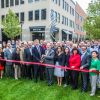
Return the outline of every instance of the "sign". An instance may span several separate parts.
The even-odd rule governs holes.
[[[35,27],[30,27],[30,32],[38,32],[45,31],[45,26],[33,26]]]

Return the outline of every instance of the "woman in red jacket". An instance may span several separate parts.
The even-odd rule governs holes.
[[[81,57],[77,48],[73,48],[72,53],[71,57],[70,55],[69,63],[69,67],[72,69],[79,69],[80,67],[81,61]],[[71,71],[71,77],[72,81],[71,85],[72,83],[72,88],[75,89],[77,89],[78,85],[78,80],[79,72],[74,70]]]

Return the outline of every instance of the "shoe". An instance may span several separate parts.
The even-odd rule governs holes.
[[[91,92],[90,96],[94,96],[96,94],[92,93]]]

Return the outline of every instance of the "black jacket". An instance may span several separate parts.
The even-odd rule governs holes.
[[[0,54],[0,58],[3,59],[4,59],[4,52],[1,52]],[[0,61],[0,63],[3,67],[4,65],[4,61]]]

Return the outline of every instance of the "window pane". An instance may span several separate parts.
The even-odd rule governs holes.
[[[14,6],[14,0],[10,0],[10,6]]]
[[[28,21],[33,20],[33,11],[29,11],[28,17],[29,19],[30,20]]]
[[[9,7],[9,0],[6,0],[6,7]]]
[[[4,0],[1,0],[1,8],[4,8]]]
[[[20,21],[24,21],[24,13],[23,11],[20,15]]]
[[[39,10],[35,10],[35,20],[39,20]]]
[[[46,19],[46,9],[42,9],[41,12],[41,19]]]
[[[1,17],[2,22],[5,16],[3,14]]]
[[[20,0],[20,4],[24,4],[24,0]]]
[[[28,3],[32,3],[34,1],[32,0],[28,0]]]
[[[19,0],[15,0],[15,5],[19,5]]]

